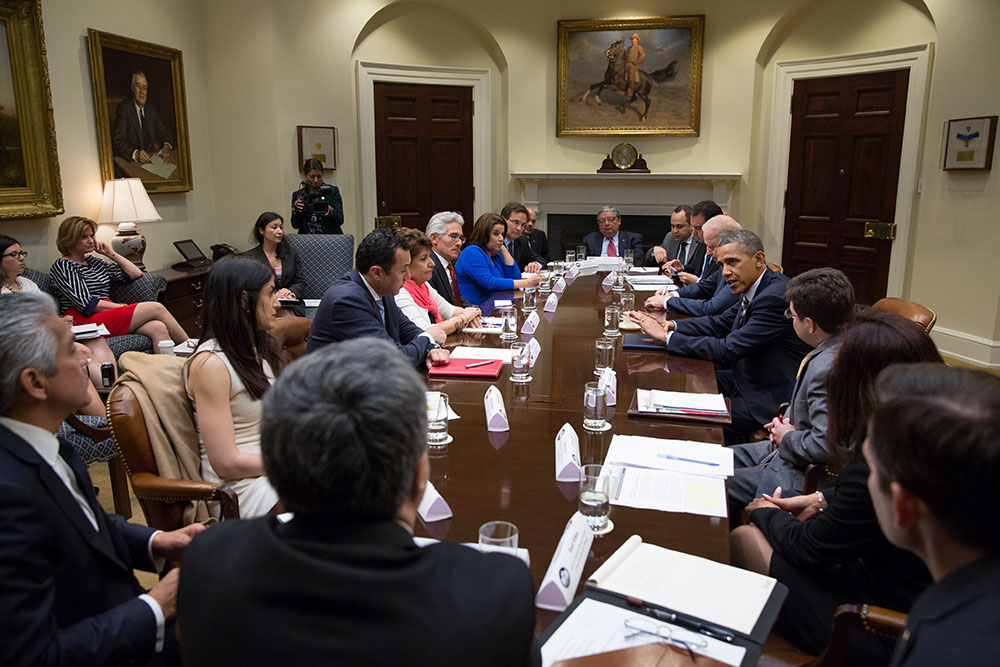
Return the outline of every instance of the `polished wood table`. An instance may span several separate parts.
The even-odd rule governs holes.
[[[497,380],[428,378],[428,388],[447,392],[452,407],[462,418],[448,423],[453,440],[441,453],[431,453],[431,481],[453,509],[454,518],[429,524],[417,523],[417,535],[466,542],[477,542],[479,525],[492,520],[508,520],[519,527],[519,546],[529,550],[536,588],[540,584],[566,524],[577,508],[577,483],[556,483],[554,437],[563,424],[570,423],[579,435],[583,463],[602,463],[614,433],[722,443],[722,429],[718,425],[629,417],[626,410],[636,387],[682,391],[717,392],[713,365],[708,362],[670,357],[664,352],[616,351],[615,369],[618,377],[618,405],[608,409],[611,430],[601,433],[586,432],[582,426],[583,384],[594,380],[594,340],[603,334],[603,308],[615,298],[599,285],[604,274],[578,277],[566,290],[555,313],[542,313],[543,299],[538,304],[541,321],[534,336],[541,345],[541,353],[532,372],[532,383],[522,385],[509,382],[510,365],[505,365]],[[583,574],[583,581],[633,533],[658,545],[728,563],[727,519],[612,506],[610,516],[616,527],[610,534],[596,537]],[[483,399],[488,386],[495,385],[503,395],[510,424],[509,432],[488,433]],[[445,347],[460,345],[503,346],[497,335],[451,335]],[[546,627],[557,614],[537,609],[540,629]],[[639,292],[636,300],[641,304],[648,293]],[[510,292],[495,298],[511,298]]]

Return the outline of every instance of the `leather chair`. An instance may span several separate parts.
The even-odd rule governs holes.
[[[304,355],[312,322],[308,317],[283,317],[275,320],[270,333],[279,346],[288,354],[290,359],[295,360]]]
[[[779,273],[783,273],[783,267],[779,264],[771,262],[767,262],[767,266],[773,271]]]
[[[71,443],[83,462],[88,466],[94,463],[107,462],[109,471],[110,483],[115,512],[127,519],[132,517],[131,504],[128,488],[128,481],[124,463],[113,440],[110,427],[106,418],[86,415],[70,415],[59,427],[56,435]]]
[[[892,297],[886,297],[875,303],[872,308],[877,311],[896,314],[916,322],[924,327],[926,333],[930,333],[936,321],[936,313],[932,310],[915,302],[900,298]]]
[[[305,294],[297,295],[303,299],[320,299],[330,285],[353,267],[354,251],[354,236],[345,234],[289,234],[284,237],[295,251],[300,263],[300,274],[306,283]],[[306,315],[311,320],[317,309],[306,307]]]

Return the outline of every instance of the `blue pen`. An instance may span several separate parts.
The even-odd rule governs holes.
[[[719,464],[715,462],[704,461],[692,459],[664,453],[660,453],[656,456],[660,458],[685,462],[719,467]]]

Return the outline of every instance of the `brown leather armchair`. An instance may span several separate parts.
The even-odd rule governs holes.
[[[298,359],[304,355],[312,321],[304,317],[283,317],[275,320],[270,333],[279,346],[287,353],[292,360]]]
[[[936,321],[936,312],[918,303],[904,299],[893,297],[886,297],[875,303],[872,308],[877,311],[896,314],[916,322],[924,327],[926,333],[930,333]]]

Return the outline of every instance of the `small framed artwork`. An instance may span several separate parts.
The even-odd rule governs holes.
[[[943,162],[942,169],[947,170],[991,170],[997,127],[998,116],[980,117],[948,120],[944,124],[944,132],[942,150]]]
[[[102,177],[103,181],[122,177],[139,178],[149,193],[182,192],[193,190],[182,54],[180,50],[88,28],[89,54]]]
[[[298,166],[300,169],[306,159],[315,159],[322,163],[324,170],[335,170],[337,166],[337,128],[327,126],[305,126],[299,125],[297,129],[299,156]]]
[[[700,125],[704,16],[692,16],[602,20],[565,20],[558,23],[557,136],[618,135],[653,135],[698,136]]]

